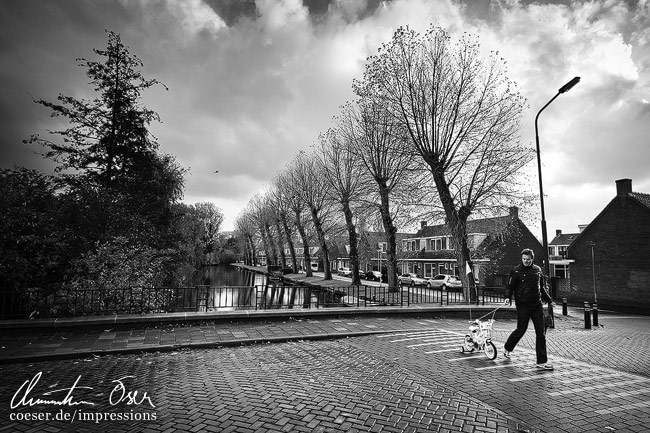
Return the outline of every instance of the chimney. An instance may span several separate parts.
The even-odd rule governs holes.
[[[557,229],[556,232],[556,237],[561,235],[562,234],[562,230]]]
[[[578,225],[579,231],[580,233],[589,225],[587,224],[581,224],[583,225]]]
[[[421,221],[421,229],[425,228],[427,225],[427,221]]]
[[[617,196],[626,196],[630,193],[632,192],[632,180],[630,179],[621,179],[616,181]]]
[[[513,216],[513,219],[518,219],[519,217],[518,208],[517,206],[513,206],[509,208],[509,213],[512,218]]]

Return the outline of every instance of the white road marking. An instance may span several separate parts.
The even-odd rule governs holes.
[[[637,409],[643,409],[650,406],[650,401],[645,401],[643,402],[639,402],[620,406],[606,409],[596,410],[595,412],[601,415],[606,415],[612,413]]]
[[[557,396],[585,392],[589,392],[595,389],[598,389],[614,387],[618,387],[626,385],[638,383],[649,382],[650,379],[646,378],[641,378],[619,382],[610,382],[608,383],[595,385],[587,387],[574,388],[566,390],[553,392],[549,392],[548,395],[553,396]]]
[[[423,353],[428,354],[432,354],[450,352],[460,352],[460,347],[455,347],[457,348],[440,349],[440,350],[430,351],[426,351]]]

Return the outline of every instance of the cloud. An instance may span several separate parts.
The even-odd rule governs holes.
[[[353,98],[352,79],[361,78],[366,59],[399,28],[406,25],[423,33],[432,22],[459,34],[465,31],[479,35],[485,50],[498,50],[508,63],[508,73],[531,104],[523,117],[522,141],[533,147],[535,114],[571,77],[582,76],[580,84],[549,106],[539,119],[545,183],[550,209],[566,209],[572,202],[567,196],[571,190],[586,198],[583,207],[595,214],[593,198],[609,191],[616,177],[633,177],[635,189],[650,184],[643,162],[649,159],[647,147],[650,88],[650,17],[648,1],[531,2],[513,1],[353,0],[310,1],[161,0],[105,2],[75,1],[0,2],[1,58],[3,65],[0,104],[0,126],[3,132],[0,154],[4,165],[44,166],[20,140],[53,125],[47,110],[34,104],[28,95],[53,101],[59,92],[77,96],[90,94],[83,71],[75,65],[76,57],[93,57],[92,49],[106,47],[105,28],[121,34],[123,42],[144,62],[143,75],[163,81],[170,89],[153,88],[143,94],[143,104],[159,113],[164,123],[151,126],[164,152],[174,155],[183,166],[192,168],[186,182],[185,202],[212,201],[227,212],[224,227],[232,226],[239,204],[241,209],[301,149],[307,149],[329,126],[340,105]],[[536,185],[536,167],[531,167],[531,185]],[[549,228],[555,216],[567,212],[550,212]]]

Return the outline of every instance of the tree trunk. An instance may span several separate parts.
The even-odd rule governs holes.
[[[384,185],[380,185],[380,195],[381,201],[380,210],[383,226],[386,234],[387,248],[387,267],[388,287],[397,291],[399,291],[397,278],[396,235],[396,229],[394,225],[393,220],[390,214],[389,199],[389,193],[388,188]]]
[[[342,204],[347,228],[349,236],[350,250],[349,255],[352,272],[352,285],[361,285],[359,274],[359,265],[358,240],[356,230],[353,221],[353,215],[349,205],[349,201]]]
[[[280,223],[280,218],[276,219],[276,230],[278,234],[279,243],[278,247],[279,247],[280,258],[281,264],[282,269],[286,268],[286,256],[284,248],[283,236],[283,232]]]
[[[270,258],[272,263],[268,263],[268,259],[267,262],[267,266],[270,264],[277,265],[278,263],[278,256],[276,247],[274,239],[271,230],[270,226],[267,221],[266,223],[265,221],[264,226],[268,238],[268,242],[271,252],[271,256]]]
[[[296,216],[295,221],[300,235],[302,240],[303,246],[303,264],[305,268],[306,277],[310,277],[314,275],[311,269],[311,259],[308,240],[304,227],[302,224],[300,216],[300,211],[295,211]]]
[[[312,218],[317,235],[323,255],[323,261],[324,273],[325,275],[324,280],[331,280],[332,276],[329,261],[330,259],[329,254],[329,250],[326,242],[325,235],[318,213],[317,209],[313,206],[309,208],[311,209]]]
[[[281,218],[285,233],[288,245],[291,258],[292,266],[292,271],[294,274],[298,274],[298,268],[295,249],[291,234],[291,231],[289,227],[286,219],[286,215],[283,214]]]
[[[251,233],[247,236],[249,252],[251,260],[251,264],[254,266],[257,266],[257,258],[255,253],[255,249],[253,239]]]
[[[473,272],[466,274],[466,265],[472,270],[472,263],[470,251],[467,242],[467,221],[471,211],[466,207],[461,207],[459,211],[456,209],[453,198],[444,177],[441,173],[442,170],[432,170],[433,176],[447,219],[447,224],[452,234],[454,240],[458,266],[461,278],[463,281],[467,280],[467,284],[463,284],[466,303],[476,302],[477,298],[477,294],[473,274]]]
[[[259,229],[261,238],[265,253],[266,263],[267,267],[270,263],[271,257],[269,250],[269,242],[268,244],[267,236],[265,232],[264,225],[260,223]]]

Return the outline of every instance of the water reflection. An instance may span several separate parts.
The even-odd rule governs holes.
[[[317,292],[305,287],[289,286],[268,276],[230,265],[213,265],[204,267],[202,275],[195,279],[196,291],[196,303],[199,311],[225,311],[241,309],[301,308],[313,308],[318,305]],[[187,300],[193,304],[193,300]]]

